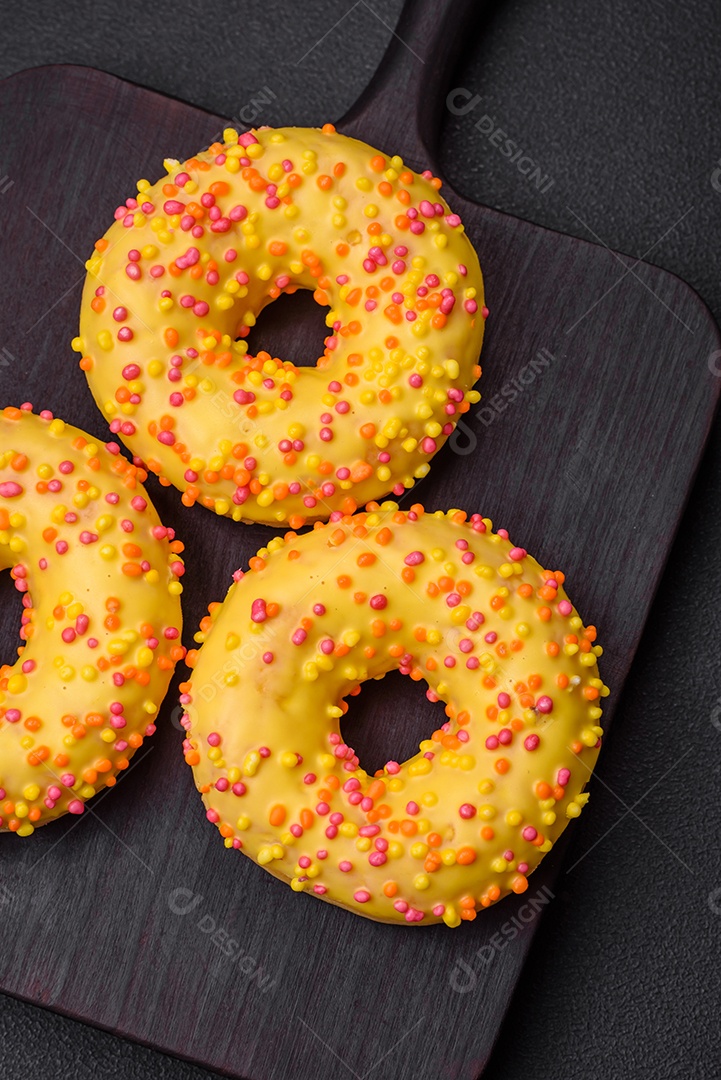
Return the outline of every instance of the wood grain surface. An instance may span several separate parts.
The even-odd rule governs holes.
[[[111,794],[98,796],[82,819],[63,819],[25,840],[0,836],[0,986],[3,990],[236,1076],[253,1080],[355,1077],[465,1080],[481,1073],[563,859],[564,841],[546,858],[524,897],[508,899],[458,930],[380,926],[288,890],[249,861],[225,850],[207,822],[182,755],[176,677],[154,736]],[[628,671],[705,442],[719,393],[717,329],[702,302],[684,283],[659,269],[475,205],[443,187],[479,252],[491,311],[483,354],[482,399],[409,497],[434,508],[454,506],[487,514],[548,567],[565,570],[569,592],[584,618],[599,626],[603,676],[612,688],[604,720],[609,721]],[[223,119],[89,69],[56,66],[23,73],[0,84],[0,143],[7,182],[0,186],[3,257],[0,269],[0,405],[31,401],[106,440],[110,435],[71,353],[86,257],[137,178],[161,176],[163,156],[188,157],[222,130]],[[431,167],[451,67],[473,3],[423,0],[407,6],[376,80],[339,127],[418,167]],[[187,646],[208,602],[223,598],[232,572],[273,535],[265,526],[242,526],[181,505],[178,491],[147,484],[162,518],[186,542],[185,641]],[[367,767],[413,751],[438,718],[420,689],[392,676],[363,689],[343,727]],[[272,306],[255,329],[255,343],[296,361],[315,362],[323,334],[321,310],[299,297]],[[19,601],[3,575],[0,620],[4,660],[18,645]]]

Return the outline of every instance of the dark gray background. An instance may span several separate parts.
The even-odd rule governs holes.
[[[593,786],[591,805],[575,828],[562,889],[547,912],[485,1077],[495,1080],[527,1080],[528,1076],[665,1080],[720,1076],[721,817],[719,791],[721,743],[721,615],[721,426],[717,424]],[[467,195],[507,212],[642,256],[686,278],[721,320],[721,6],[717,0],[607,0],[509,0],[480,6],[478,24],[453,81],[483,99],[472,115],[445,117],[441,159],[445,176]],[[340,117],[371,76],[398,16],[400,0],[318,0],[196,4],[50,3],[0,5],[0,77],[39,64],[68,62],[94,66],[231,117],[267,86],[275,96],[255,123],[317,124]],[[5,1080],[106,1077],[199,1080],[211,1073],[0,995],[0,1072]],[[485,112],[555,180],[542,195],[473,126]],[[628,276],[619,290],[644,287]]]

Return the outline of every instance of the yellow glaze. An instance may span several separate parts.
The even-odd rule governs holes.
[[[388,922],[458,925],[510,892],[524,892],[529,875],[588,798],[584,791],[600,747],[600,702],[609,693],[599,677],[595,627],[585,626],[565,594],[562,572],[549,573],[487,520],[458,511],[425,513],[419,504],[401,513],[392,502],[353,516],[338,515],[309,534],[274,538],[251,562],[250,572],[238,574],[223,604],[212,604],[197,636],[203,647],[187,659],[194,668],[191,681],[182,686],[187,736],[185,751],[211,821],[218,827],[227,847],[239,849],[298,891],[304,891],[371,918]],[[341,736],[340,722],[360,684],[394,669],[428,685],[429,699],[446,702],[445,715],[412,759],[368,776]]]
[[[90,257],[75,348],[96,400],[116,434],[162,478],[182,490],[185,505],[200,504],[232,519],[298,527],[338,510],[347,513],[390,492],[400,495],[428,472],[430,460],[480,394],[475,390],[485,314],[481,270],[461,221],[439,195],[440,180],[408,170],[400,157],[388,157],[326,125],[323,129],[262,129],[242,135],[228,128],[223,140],[186,162],[166,161],[169,177],[154,184],[139,180],[137,194],[116,210],[116,219]],[[299,288],[313,290],[317,303],[328,308],[326,348],[315,367],[298,366],[261,351],[250,357],[245,339],[261,310],[276,298]]]
[[[0,667],[0,828],[28,837],[36,827],[65,813],[82,814],[85,802],[102,788],[111,787],[145,737],[151,735],[176,662],[183,656],[180,601],[183,547],[161,523],[140,481],[146,474],[121,457],[117,445],[104,446],[89,435],[44,412],[36,416],[25,406],[0,412],[0,570],[9,568],[24,605],[17,661]]]

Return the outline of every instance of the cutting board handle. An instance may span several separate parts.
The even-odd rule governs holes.
[[[483,5],[477,0],[406,0],[397,25],[381,62],[371,81],[338,126],[342,132],[360,138],[386,152],[403,156],[412,165],[426,167],[434,158],[450,80],[455,62],[472,25],[472,16],[478,18]]]

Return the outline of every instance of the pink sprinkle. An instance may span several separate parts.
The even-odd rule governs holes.
[[[540,739],[538,735],[534,734],[530,734],[524,741],[524,745],[525,749],[529,751],[533,751],[537,749],[540,743]]]
[[[266,603],[264,599],[260,598],[253,601],[251,609],[251,620],[257,623],[261,623],[265,621],[267,617],[266,607]]]

